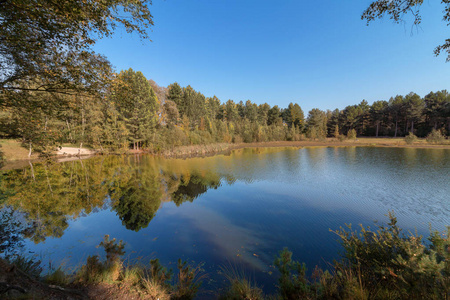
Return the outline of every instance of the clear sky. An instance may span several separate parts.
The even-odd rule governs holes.
[[[223,102],[232,99],[236,101],[249,99],[258,104],[265,102],[285,108],[291,102],[297,102],[306,113],[312,108],[329,109],[340,108],[358,103],[364,98],[370,103],[377,100],[386,100],[397,94],[406,94],[413,91],[423,96],[430,92],[450,88],[450,63],[445,63],[446,55],[434,56],[433,49],[450,37],[450,29],[442,19],[443,6],[437,1],[426,1],[422,6],[422,23],[420,28],[413,28],[411,21],[399,26],[387,18],[373,22],[368,26],[360,17],[362,12],[372,2],[364,0],[307,0],[280,0],[276,1],[256,0],[154,0],[150,7],[155,24],[149,32],[152,42],[140,40],[137,34],[127,34],[120,28],[113,38],[100,40],[93,49],[107,56],[117,70],[133,68],[164,87],[176,81],[182,86],[190,85],[207,96],[215,95]]]

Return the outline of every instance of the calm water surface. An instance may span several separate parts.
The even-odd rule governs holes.
[[[304,261],[310,269],[338,257],[339,247],[336,235],[328,229],[337,230],[346,223],[372,225],[374,221],[387,222],[385,215],[390,209],[395,211],[402,228],[428,235],[430,225],[441,232],[450,222],[450,150],[432,149],[347,147],[343,148],[257,148],[236,150],[229,155],[189,159],[164,159],[147,156],[107,156],[50,165],[36,165],[23,169],[3,172],[0,184],[0,203],[3,223],[10,219],[18,220],[16,225],[7,225],[25,237],[24,241],[10,244],[42,259],[45,264],[64,264],[68,270],[82,264],[88,255],[103,254],[97,246],[106,234],[126,242],[127,260],[147,262],[150,258],[159,258],[164,265],[174,268],[178,258],[205,264],[204,268],[208,276],[202,287],[213,291],[224,284],[220,268],[232,266],[241,269],[263,286],[266,292],[273,292],[277,274],[272,264],[276,254],[286,246],[294,253],[294,259]]]

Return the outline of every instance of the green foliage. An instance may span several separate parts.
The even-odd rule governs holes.
[[[105,235],[104,240],[100,243],[98,247],[103,247],[106,253],[106,261],[102,262],[99,259],[98,255],[89,256],[85,265],[84,264],[77,273],[77,278],[82,282],[90,283],[105,282],[113,282],[118,280],[120,276],[123,267],[123,263],[120,257],[125,254],[124,249],[125,245],[121,240],[117,243],[115,238],[111,240],[109,239],[109,235]]]
[[[104,239],[99,245],[99,247],[103,247],[106,253],[107,262],[110,263],[118,261],[120,257],[124,255],[125,253],[124,249],[125,245],[122,240],[117,243],[115,238],[111,239],[110,241],[109,235],[105,235]]]
[[[347,138],[350,140],[356,140],[357,136],[356,130],[354,129],[350,129],[347,133]]]
[[[416,142],[417,142],[418,139],[416,135],[414,135],[411,131],[404,139],[407,144],[412,144]]]
[[[200,275],[202,271],[201,264],[195,267],[188,265],[186,261],[179,259],[177,267],[178,269],[177,279],[177,283],[174,287],[174,291],[171,299],[189,300],[194,299],[202,283],[201,280],[204,276]]]
[[[157,284],[160,286],[168,288],[170,286],[169,282],[172,278],[173,274],[172,270],[168,270],[160,264],[159,259],[153,259],[150,261],[150,265],[149,276],[152,280],[152,282]]]
[[[279,280],[279,292],[282,299],[301,299],[307,297],[310,289],[308,281],[306,277],[306,265],[292,260],[292,253],[286,248],[282,251],[280,251],[279,256],[275,259],[274,264],[277,268],[281,274]]]
[[[43,269],[41,266],[41,261],[35,259],[35,258],[27,256],[21,255],[15,255],[11,258],[9,258],[9,262],[13,265],[14,265],[19,269],[24,272],[28,275],[34,278],[40,278]]]
[[[24,240],[23,236],[27,230],[29,230],[28,226],[24,226],[11,206],[5,204],[0,210],[0,255],[7,257],[11,256],[16,253],[23,248],[24,244]],[[0,191],[0,205],[2,202],[2,198],[10,195],[5,191],[3,195]]]
[[[146,29],[153,24],[152,17],[148,8],[149,1],[128,1],[122,0],[105,2],[96,0],[59,2],[42,0],[34,1],[22,1],[4,0],[0,8],[0,18],[2,22],[0,33],[0,55],[2,59],[0,66],[0,88],[9,92],[33,90],[48,93],[63,93],[91,91],[99,91],[107,78],[111,75],[109,64],[102,56],[93,52],[92,47],[99,37],[112,35],[117,26],[123,26],[127,32],[137,32],[141,38],[148,39]],[[22,82],[39,78],[42,84],[32,87],[25,87]],[[51,99],[52,103],[57,103],[57,99]],[[12,97],[10,101],[18,101]],[[123,15],[122,11],[128,12]]]
[[[392,20],[397,23],[403,23],[405,15],[411,14],[414,20],[413,22],[414,26],[419,26],[422,20],[420,13],[420,6],[425,2],[422,0],[412,0],[408,1],[396,0],[378,0],[371,3],[367,9],[362,14],[361,18],[367,20],[367,24],[376,19],[384,17],[386,14]],[[445,51],[449,53],[446,61],[450,61],[450,39],[447,39],[444,44],[437,46],[434,51],[435,55],[439,55],[441,51]],[[446,6],[443,12],[444,12],[443,20],[450,26],[450,6],[449,1],[442,1]]]
[[[62,269],[63,268],[59,267],[54,270],[51,270],[48,275],[44,278],[47,283],[54,284],[60,286],[64,286],[70,283],[69,278]]]
[[[327,121],[328,121],[326,113],[316,108],[314,108],[308,113],[307,124],[307,132],[310,139],[314,140],[317,138],[321,140],[323,140],[326,138],[328,129],[327,128]]]
[[[340,134],[339,129],[339,127],[337,123],[334,128],[334,134],[333,134],[336,139],[339,139]]]
[[[446,138],[444,134],[443,135],[442,130],[437,130],[433,128],[431,132],[427,135],[426,139],[428,143],[435,144],[444,144]]]
[[[88,256],[85,266],[84,264],[78,272],[77,272],[76,276],[81,282],[88,283],[94,283],[101,282],[103,279],[102,274],[103,276],[104,270],[105,268],[103,263],[99,261],[99,257],[96,255],[92,256]]]
[[[450,291],[450,226],[444,234],[432,230],[428,243],[424,243],[421,236],[414,234],[404,235],[397,225],[397,220],[393,213],[389,213],[390,222],[386,226],[378,225],[375,231],[370,228],[361,226],[360,231],[353,231],[350,225],[334,232],[340,237],[343,248],[342,260],[330,264],[331,273],[316,267],[309,280],[306,276],[306,268],[301,264],[292,260],[292,253],[286,249],[281,252],[274,262],[280,273],[279,284],[279,296],[284,299],[425,299],[446,299]]]
[[[409,296],[442,299],[449,293],[449,274],[450,254],[447,248],[450,243],[450,229],[443,237],[434,231],[429,239],[431,244],[427,245],[422,242],[422,237],[414,234],[404,235],[397,225],[397,220],[393,213],[389,213],[390,222],[386,226],[378,225],[376,231],[372,231],[369,227],[365,228],[361,226],[361,232],[353,231],[348,224],[348,231],[342,228],[335,232],[341,239],[341,243],[344,248],[344,263],[351,272],[358,275],[361,285],[370,296],[391,294],[394,298]]]
[[[153,140],[157,117],[156,113],[159,103],[153,90],[149,82],[141,72],[136,72],[130,68],[129,70],[121,71],[117,77],[114,87],[114,91],[111,97],[115,104],[121,118],[125,124],[129,133],[129,140],[135,149],[142,145],[147,144]]]
[[[346,138],[346,136],[342,134],[341,134],[337,137],[340,142],[343,142]]]
[[[405,235],[397,225],[397,220],[393,213],[389,213],[389,223],[385,225],[377,225],[375,230],[361,225],[359,231],[352,230],[351,225],[332,232],[339,236],[343,247],[342,260],[329,264],[330,271],[316,267],[311,276],[307,278],[305,265],[292,260],[292,252],[285,248],[273,262],[279,271],[278,288],[279,298],[286,299],[447,299],[450,292],[450,227],[443,233],[432,230],[427,243],[422,241],[422,237],[411,233]],[[120,287],[133,288],[143,296],[162,299],[194,299],[197,294],[203,278],[201,265],[194,267],[179,259],[177,266],[178,270],[176,280],[172,281],[173,273],[161,265],[158,259],[151,260],[149,269],[138,265],[123,269],[120,257],[124,254],[124,244],[106,236],[99,246],[105,249],[107,259],[103,263],[98,256],[90,256],[75,277],[85,284],[95,284],[99,282],[106,282]],[[233,269],[223,269],[224,274],[230,285],[224,294],[220,295],[219,299],[264,299],[262,291],[243,274]],[[10,262],[29,275],[39,279],[42,270],[40,263],[22,256],[17,256]],[[44,278],[49,283],[63,285],[70,283],[70,276],[66,275],[61,268],[57,268]]]
[[[4,153],[1,148],[1,144],[0,147],[0,168],[4,165],[5,161]]]

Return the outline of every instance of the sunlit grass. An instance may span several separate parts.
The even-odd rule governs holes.
[[[244,269],[236,265],[232,265],[231,262],[229,265],[221,267],[222,274],[227,280],[229,285],[227,289],[224,294],[220,296],[220,299],[241,299],[256,300],[265,299],[262,291],[257,285],[255,281],[251,279],[251,277],[245,273]]]
[[[386,225],[378,225],[373,229],[361,226],[359,230],[353,230],[350,225],[333,232],[339,236],[344,250],[341,259],[328,264],[328,271],[316,267],[309,277],[305,264],[292,260],[292,252],[285,248],[275,259],[274,264],[278,270],[277,295],[265,296],[255,281],[238,266],[231,265],[222,267],[222,275],[228,282],[228,288],[220,295],[215,295],[220,299],[246,299],[250,300],[273,299],[447,299],[450,292],[450,227],[443,233],[432,231],[428,239],[430,243],[424,243],[421,236],[414,234],[403,234],[393,213],[389,213],[390,222]],[[97,256],[91,256],[75,275],[66,274],[61,266],[51,271],[42,279],[40,263],[20,255],[9,261],[30,277],[59,286],[76,286],[83,285],[86,289],[95,288],[98,284],[102,284],[124,297],[128,293],[137,294],[144,299],[193,299],[197,296],[201,283],[206,277],[202,269],[202,264],[196,265],[179,260],[175,274],[160,264],[158,259],[151,259],[149,265],[138,263],[126,266],[121,258],[124,254],[124,244],[106,236],[101,245],[106,251],[106,260],[102,260]]]
[[[4,154],[5,159],[8,161],[13,161],[18,160],[29,159],[28,154],[29,154],[29,150],[22,146],[20,142],[15,140],[9,139],[0,139],[0,143],[1,147],[0,149]],[[38,157],[38,153],[32,153],[31,158],[34,159]]]

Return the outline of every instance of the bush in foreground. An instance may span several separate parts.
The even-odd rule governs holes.
[[[428,243],[424,243],[421,236],[412,233],[405,235],[397,225],[397,220],[393,213],[389,213],[389,222],[387,226],[377,225],[375,230],[361,226],[360,231],[352,230],[351,225],[333,232],[339,236],[344,250],[341,260],[330,265],[331,273],[316,268],[311,279],[305,277],[306,270],[304,266],[291,260],[292,253],[286,249],[280,253],[280,257],[274,262],[281,274],[279,281],[280,296],[284,299],[400,299],[449,299],[450,295],[450,226],[447,233],[441,235],[438,231],[432,231]]]
[[[292,260],[292,252],[285,248],[273,262],[279,271],[278,286],[278,294],[267,298],[259,287],[241,272],[223,269],[225,276],[229,283],[228,288],[217,298],[222,299],[250,299],[254,300],[265,299],[450,299],[450,226],[444,234],[432,230],[427,242],[423,241],[422,236],[410,233],[405,235],[397,225],[397,220],[393,213],[389,213],[389,223],[385,225],[376,225],[374,229],[360,225],[359,230],[355,230],[349,225],[333,232],[337,234],[344,249],[340,260],[329,264],[328,271],[315,267],[311,276],[307,276],[307,270],[304,264]],[[100,283],[108,284],[121,290],[133,291],[145,299],[192,299],[196,297],[203,278],[201,266],[193,267],[179,259],[175,279],[172,270],[168,270],[159,263],[158,259],[151,260],[149,267],[138,265],[125,267],[121,258],[124,254],[124,244],[106,236],[101,245],[106,251],[106,260],[102,261],[98,256],[90,256],[74,277],[65,274],[59,268],[44,278],[47,282],[64,286],[71,286],[82,283],[87,288]],[[41,270],[39,265],[28,259],[16,258],[15,264],[30,276],[39,277]]]

